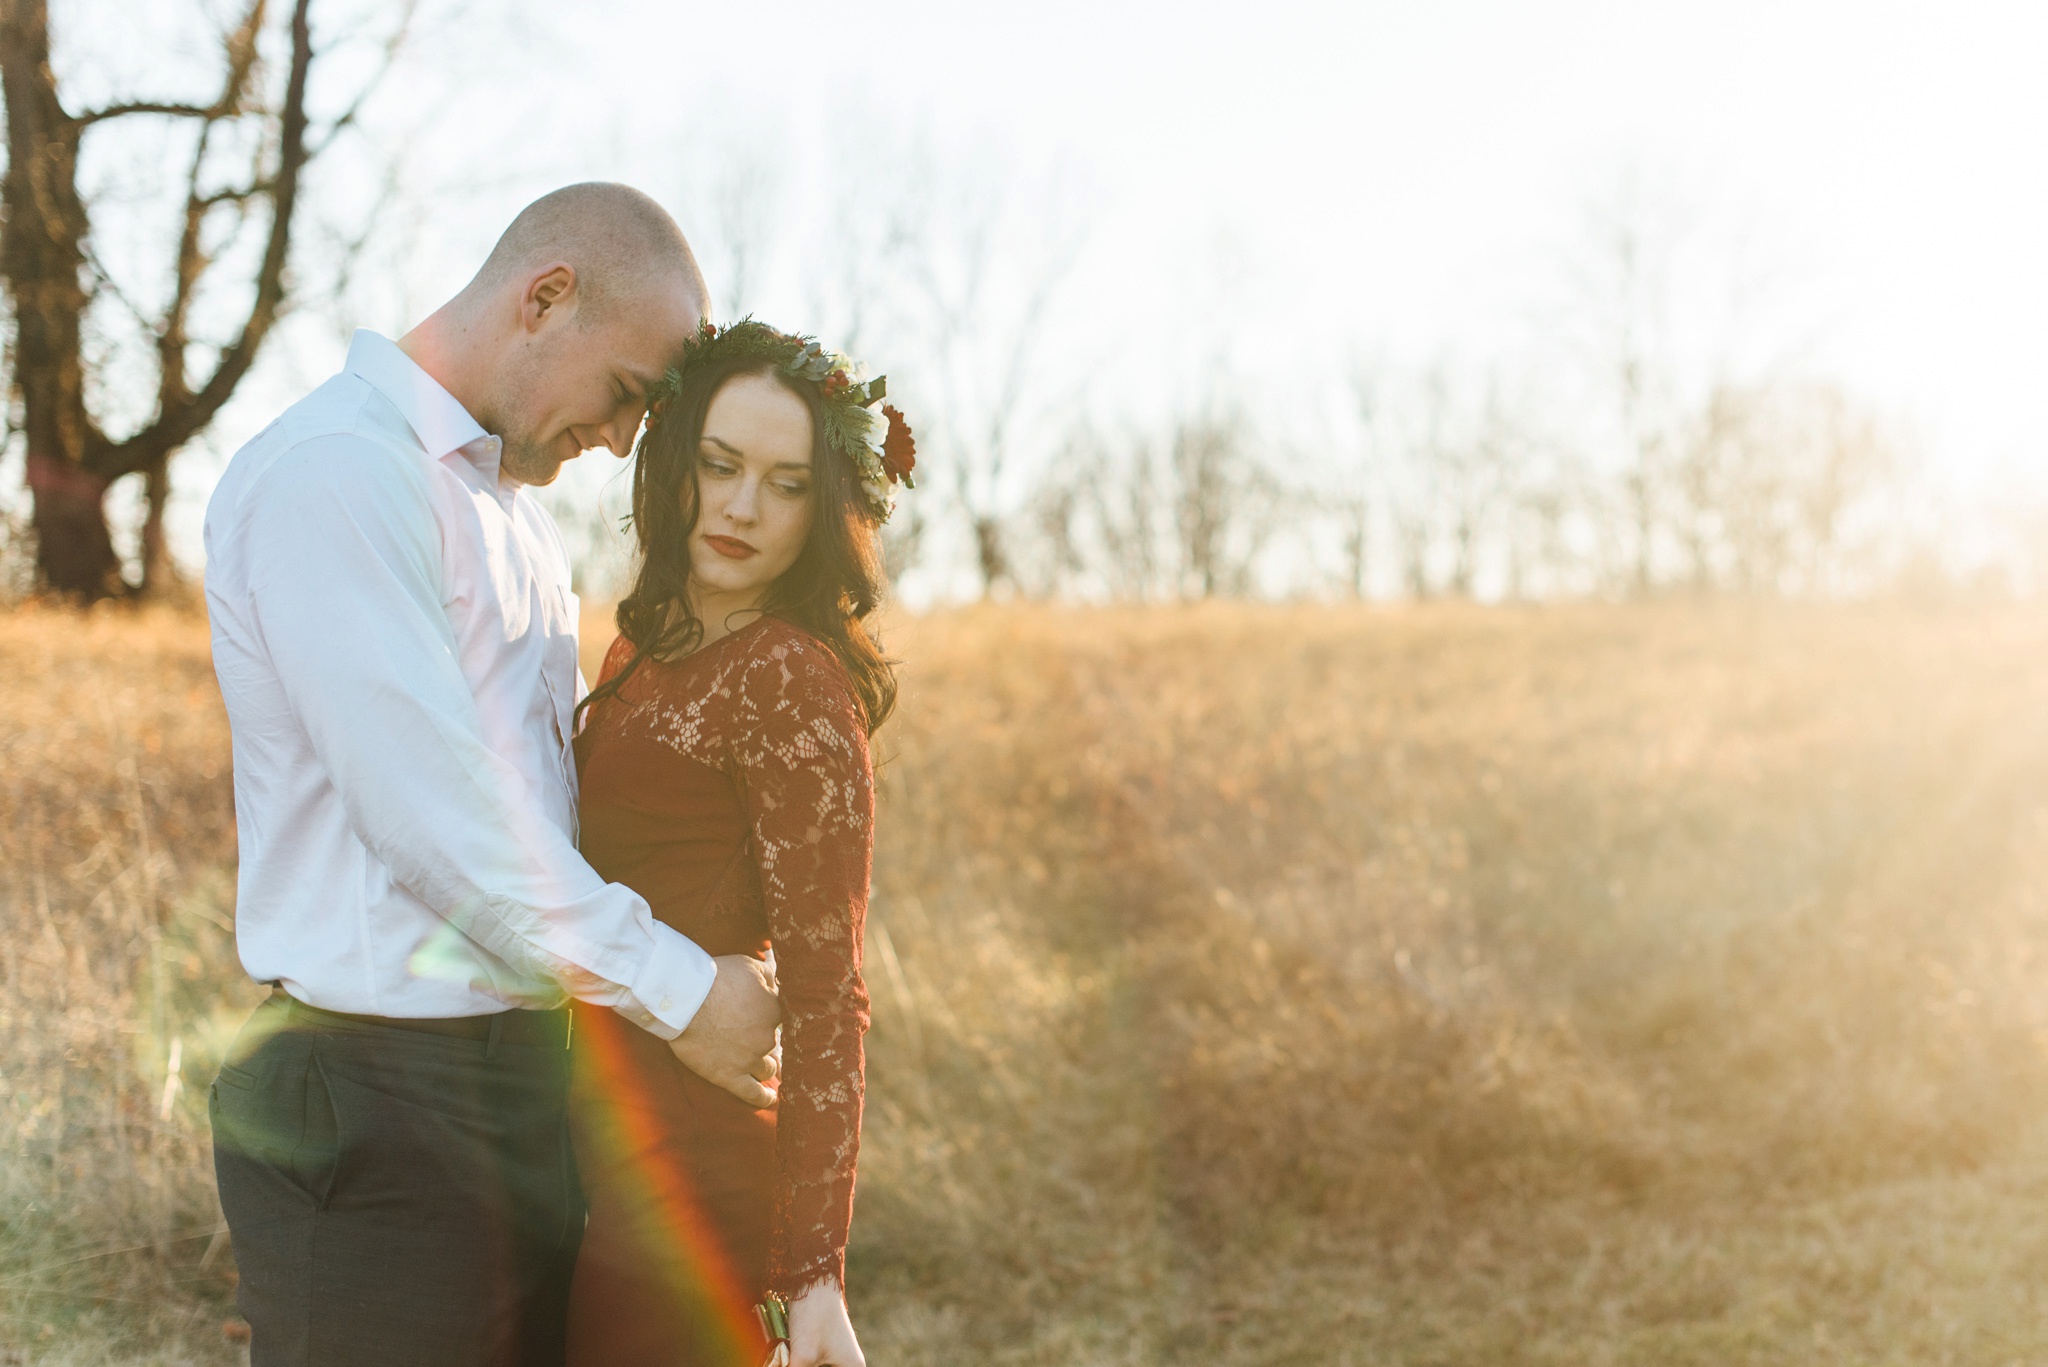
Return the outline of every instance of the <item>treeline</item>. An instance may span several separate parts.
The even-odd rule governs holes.
[[[796,319],[889,373],[919,426],[920,485],[888,533],[893,568],[907,595],[925,601],[1004,596],[1138,602],[1238,596],[1513,599],[1670,594],[1857,595],[1960,574],[1943,519],[1930,515],[1911,433],[1879,405],[1745,342],[1742,321],[1699,302],[1731,293],[1710,234],[1626,177],[1592,208],[1560,267],[1557,296],[1502,356],[1412,364],[1359,358],[1364,320],[1341,319],[1296,347],[1314,363],[1277,377],[1223,340],[1196,336],[1179,354],[1157,344],[1158,323],[1129,324],[1103,308],[1087,196],[1068,193],[1060,174],[908,143],[880,164],[910,168],[879,193],[872,173],[836,184],[828,164],[802,195],[775,147],[698,146],[672,198],[716,285],[721,315]],[[582,527],[593,566],[619,564],[616,493],[599,509],[586,485],[553,496],[558,516]]]
[[[1616,453],[1589,436],[1557,428],[1505,396],[1502,384],[1438,368],[1400,380],[1369,373],[1352,384],[1353,427],[1320,443],[1261,428],[1248,404],[1220,401],[1152,431],[1074,425],[1018,508],[995,525],[975,528],[980,592],[1137,601],[1271,594],[1507,600],[1569,596],[1638,596],[1669,592],[1793,595],[1848,595],[1887,587],[1914,562],[1915,537],[1899,503],[1911,483],[1906,449],[1876,416],[1834,385],[1786,382],[1716,386],[1699,405]],[[918,540],[899,557],[905,573],[917,572]]]

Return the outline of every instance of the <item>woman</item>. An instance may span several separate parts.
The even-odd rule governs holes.
[[[894,706],[894,676],[863,627],[881,588],[877,530],[915,462],[908,429],[894,409],[878,408],[883,382],[859,383],[847,359],[747,319],[722,330],[706,325],[650,401],[649,426],[638,448],[632,501],[641,566],[577,737],[583,851],[600,874],[640,891],[659,918],[714,954],[772,954],[783,1007],[783,1075],[775,1109],[759,1112],[678,1064],[665,1043],[596,1007],[577,1010],[572,1047],[577,1158],[591,1211],[571,1297],[568,1362],[574,1367],[762,1363],[771,1345],[762,1325],[786,1308],[789,1362],[858,1367],[864,1362],[843,1299],[843,1270],[864,1086],[862,1040],[869,1014],[859,963],[872,840],[873,789],[867,739]]]

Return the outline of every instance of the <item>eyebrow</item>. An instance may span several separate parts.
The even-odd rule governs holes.
[[[743,451],[718,437],[706,433],[701,439],[702,442],[716,446],[738,458],[744,459],[746,455]],[[813,465],[808,460],[801,462],[781,462],[770,468],[776,470],[799,470],[807,473],[811,471]]]

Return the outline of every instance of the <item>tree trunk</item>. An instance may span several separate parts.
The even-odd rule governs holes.
[[[1367,597],[1371,547],[1370,504],[1362,494],[1346,510],[1350,520],[1345,530],[1344,549],[1349,569],[1348,585],[1351,596],[1355,599],[1362,600]]]
[[[64,109],[50,61],[47,0],[0,0],[0,84],[5,94],[9,163],[0,190],[0,277],[13,299],[17,331],[13,383],[26,437],[39,587],[84,601],[165,587],[176,578],[163,535],[171,459],[216,416],[246,374],[286,303],[292,222],[303,170],[310,156],[306,96],[313,57],[309,0],[293,0],[290,22],[291,59],[281,105],[271,110],[256,102],[257,52],[269,0],[244,0],[242,19],[223,34],[225,71],[221,94],[208,106],[138,100],[75,115]],[[116,443],[94,424],[85,403],[79,324],[92,299],[83,273],[90,212],[77,191],[76,174],[82,131],[106,119],[141,115],[197,120],[200,132],[191,168],[173,299],[154,327],[160,364],[158,410],[152,422]],[[186,384],[189,310],[213,258],[203,246],[206,217],[218,206],[267,202],[272,213],[268,236],[252,279],[252,299],[237,335],[220,348],[210,374],[194,387]],[[140,585],[124,584],[105,516],[104,495],[111,482],[135,472],[146,478]],[[217,125],[254,115],[270,123],[243,183],[208,186],[208,140]]]
[[[105,477],[92,468],[94,456],[109,445],[86,412],[79,322],[88,301],[82,277],[87,217],[75,183],[81,123],[63,111],[51,66],[46,0],[0,0],[0,85],[4,85],[10,159],[0,194],[6,224],[0,232],[0,270],[14,301],[16,332],[14,384],[22,405],[40,582],[60,594],[91,601],[124,591],[104,512]]]
[[[977,515],[973,521],[978,569],[982,580],[982,593],[984,598],[992,596],[998,587],[1009,578],[1010,568],[1003,541],[1001,523],[993,516]]]
[[[181,582],[175,562],[170,555],[164,525],[164,516],[170,492],[169,459],[167,455],[156,460],[145,470],[145,515],[140,542],[141,576],[138,591],[145,596],[160,594]]]
[[[36,543],[36,572],[38,584],[58,594],[87,602],[118,595],[125,589],[104,508],[105,483],[79,464],[52,457],[30,445],[28,480],[32,501],[32,525]]]

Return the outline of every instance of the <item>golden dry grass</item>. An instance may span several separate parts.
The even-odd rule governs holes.
[[[888,729],[869,974],[876,1001],[870,1113],[852,1269],[857,1320],[878,1363],[1998,1364],[2048,1360],[2048,622],[2033,610],[1659,606],[1655,608],[983,610],[898,622],[889,644],[906,661],[903,711]],[[224,1034],[255,994],[233,974],[226,741],[196,620],[22,613],[0,619],[0,659],[16,686],[0,745],[0,905],[7,915],[0,1336],[22,1361],[223,1360],[224,1259],[200,1269],[212,1216],[198,1102]],[[188,1089],[160,1119],[167,1049],[178,1038]]]
[[[0,971],[0,1203],[0,1337],[23,1361],[101,1362],[118,1353],[161,1362],[219,1353],[231,1261],[211,1238],[218,1224],[206,1138],[205,1091],[224,1045],[259,992],[241,979],[232,955],[233,827],[225,727],[200,618],[170,612],[74,614],[22,609],[0,616],[0,677],[8,680],[5,722],[0,724]],[[165,1086],[173,1047],[179,1055],[179,1083]]]

